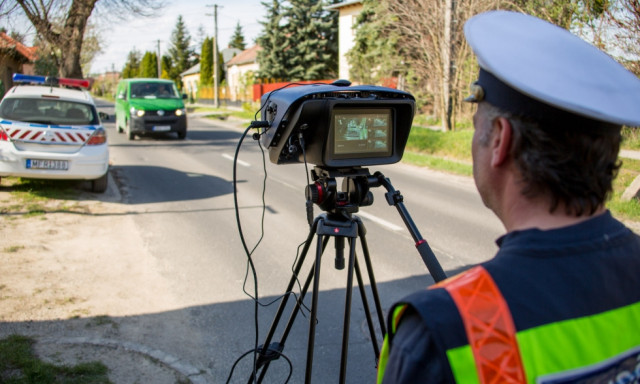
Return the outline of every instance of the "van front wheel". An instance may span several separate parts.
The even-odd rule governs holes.
[[[119,120],[116,113],[116,115],[115,122],[118,134],[119,133],[123,133],[123,127],[122,129],[120,118]]]
[[[135,135],[132,131],[131,126],[131,121],[127,121],[126,124],[127,128],[127,132],[128,138],[129,140],[133,140],[135,139]]]

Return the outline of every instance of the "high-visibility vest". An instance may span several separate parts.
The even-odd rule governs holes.
[[[555,383],[640,383],[640,302],[588,316],[563,320],[520,331],[515,327],[509,307],[498,287],[489,273],[480,266],[431,287],[445,289],[457,307],[463,326],[460,330],[466,336],[467,344],[446,349],[445,354],[455,381],[459,383]],[[390,334],[385,337],[379,364],[378,383],[382,383],[392,338],[396,331],[402,315],[410,303],[396,305],[391,316]],[[439,336],[446,340],[461,335],[450,335],[445,333]]]

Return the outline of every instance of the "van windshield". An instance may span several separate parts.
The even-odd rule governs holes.
[[[165,99],[172,98],[179,98],[177,91],[174,85],[170,83],[132,83],[130,93],[132,98],[137,98],[152,99],[161,98]]]

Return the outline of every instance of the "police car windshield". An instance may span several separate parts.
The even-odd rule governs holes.
[[[94,125],[99,124],[98,116],[92,105],[54,99],[20,98],[5,98],[0,106],[0,117],[9,120],[52,125]]]
[[[176,90],[173,84],[167,83],[131,83],[131,98],[143,98],[147,99],[160,98],[166,99],[167,98],[179,98]]]

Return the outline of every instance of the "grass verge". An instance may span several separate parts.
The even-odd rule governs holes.
[[[222,107],[218,108],[212,107],[202,107],[204,106],[193,107],[192,111],[198,113],[211,113],[211,115],[205,115],[206,118],[216,119],[220,119],[222,115],[223,117],[232,116],[244,120],[255,120],[255,115],[257,110],[253,106],[245,105],[242,110],[238,110]]]
[[[411,131],[403,158],[403,162],[459,175],[472,176],[471,153],[471,142],[473,135],[473,129],[463,129],[449,132],[445,132],[419,127],[413,127]],[[614,190],[607,206],[615,216],[634,221],[640,221],[640,202],[635,199],[624,201],[620,198],[626,189],[640,173],[640,161],[631,159],[622,159],[622,166],[617,177],[614,182]],[[640,150],[640,133],[637,129],[623,128],[623,149]]]
[[[19,335],[12,335],[0,341],[0,382],[10,384],[47,384],[51,383],[62,384],[103,384],[111,383],[107,377],[108,368],[103,364],[99,362],[84,363],[73,366],[59,366],[41,361],[33,352],[34,341],[30,338]]]
[[[48,212],[85,212],[85,209],[79,205],[76,201],[80,192],[78,188],[78,181],[27,179],[12,177],[4,177],[1,181],[1,186],[10,188],[10,193],[13,198],[10,204],[0,204],[0,213],[4,214],[20,212],[23,216],[40,216]]]

